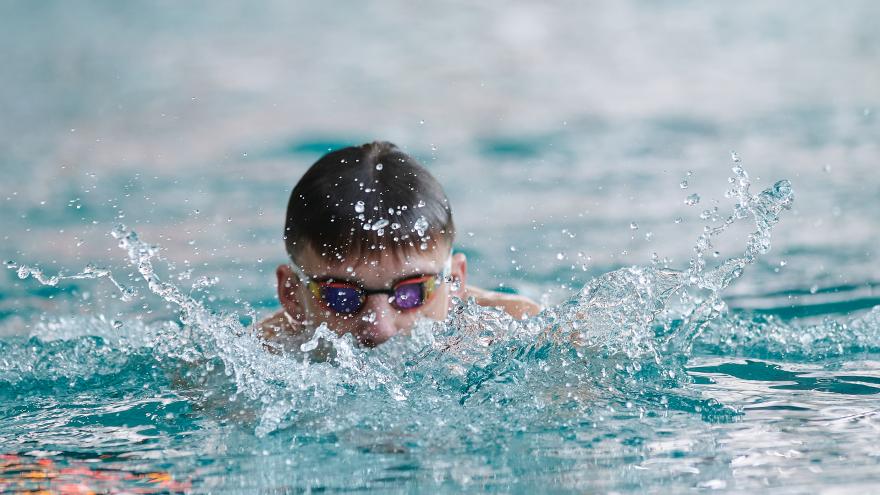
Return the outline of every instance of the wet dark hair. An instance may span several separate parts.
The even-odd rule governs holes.
[[[294,260],[308,246],[320,255],[343,259],[351,256],[373,258],[384,252],[397,256],[435,249],[443,245],[451,247],[455,232],[451,208],[447,197],[440,184],[421,164],[389,142],[374,142],[337,150],[326,154],[313,164],[294,187],[288,203],[284,236],[287,252]]]

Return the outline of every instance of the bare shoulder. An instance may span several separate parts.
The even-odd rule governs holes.
[[[270,350],[278,350],[279,347],[289,350],[295,349],[308,340],[310,336],[306,335],[303,327],[299,325],[294,325],[283,310],[281,310],[260,321],[259,326],[262,337]]]
[[[470,286],[465,288],[465,298],[474,297],[477,304],[482,306],[499,307],[512,316],[519,319],[527,318],[538,314],[542,308],[535,302],[524,296],[513,294],[501,293]]]

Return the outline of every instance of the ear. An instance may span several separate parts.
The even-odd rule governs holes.
[[[283,264],[278,266],[276,270],[277,286],[277,293],[279,301],[288,317],[298,322],[304,322],[306,318],[304,295],[304,288],[299,278],[293,271],[289,265]]]
[[[461,297],[467,285],[467,260],[464,253],[455,253],[452,257],[451,275],[453,279],[458,281],[458,290],[452,293],[458,295]]]

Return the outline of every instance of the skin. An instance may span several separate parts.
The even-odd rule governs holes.
[[[278,297],[283,309],[262,322],[263,335],[268,341],[282,343],[285,347],[299,345],[311,337],[310,330],[323,323],[340,335],[351,333],[363,345],[371,347],[381,344],[397,334],[408,334],[418,319],[445,320],[450,309],[453,295],[463,299],[474,297],[479,305],[499,307],[518,319],[536,315],[541,309],[537,304],[525,297],[488,291],[467,285],[467,261],[464,254],[457,253],[452,257],[451,276],[458,284],[443,283],[436,289],[428,302],[416,309],[402,312],[393,307],[385,294],[373,294],[367,297],[364,307],[355,315],[341,315],[324,308],[304,285],[289,264],[279,265],[276,270]],[[408,276],[441,273],[449,251],[449,245],[441,246],[411,255],[395,256],[389,252],[382,252],[373,259],[340,260],[333,257],[323,257],[311,249],[307,249],[297,257],[298,264],[305,274],[313,278],[326,277],[358,281],[368,289],[390,288],[394,282]]]

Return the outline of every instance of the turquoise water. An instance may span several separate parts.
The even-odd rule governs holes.
[[[876,491],[880,485],[876,436],[880,406],[880,303],[877,266],[880,139],[880,47],[874,2],[711,5],[700,3],[627,1],[601,6],[540,7],[515,1],[506,8],[343,4],[332,12],[304,5],[270,4],[260,10],[228,4],[116,4],[4,3],[0,10],[0,116],[0,225],[3,229],[0,308],[0,492],[83,484],[95,490],[215,493],[387,492],[618,493],[728,492],[823,493]],[[328,346],[337,356],[327,364],[267,353],[252,335],[252,322],[275,309],[274,268],[285,259],[279,233],[288,192],[307,166],[327,149],[376,138],[391,139],[419,157],[448,188],[473,283],[542,299],[548,311],[522,324],[463,302],[446,322],[422,325],[410,336],[367,351],[323,332],[310,344]]]

